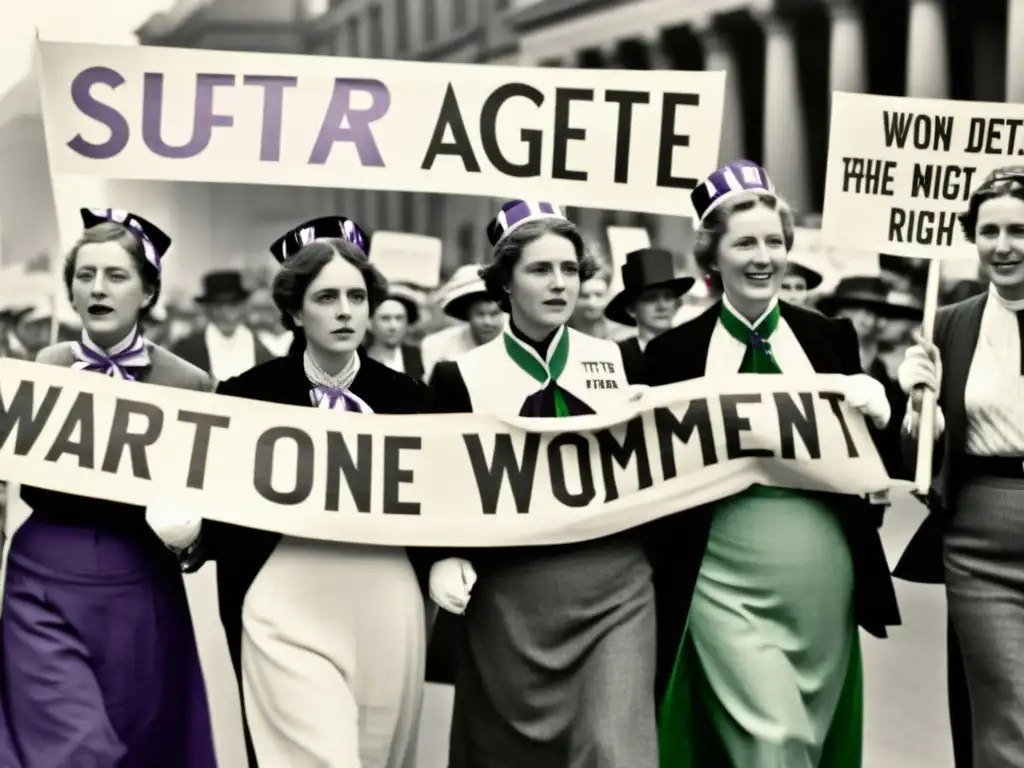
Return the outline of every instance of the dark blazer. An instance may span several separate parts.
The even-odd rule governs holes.
[[[653,568],[658,610],[658,696],[660,700],[673,665],[688,613],[688,608],[709,535],[713,507],[709,505],[664,518],[653,525],[656,534],[647,537],[654,542],[648,546]],[[829,498],[829,504],[839,515],[853,556],[855,576],[855,611],[858,624],[877,637],[886,637],[886,627],[901,623],[894,589],[878,530],[882,521],[882,508],[857,497],[836,495]],[[645,354],[646,382],[652,387],[704,377],[712,333],[718,323],[720,301],[696,318],[665,333],[648,343]],[[845,319],[831,319],[813,311],[780,302],[781,313],[818,374],[861,374],[858,339],[851,323]],[[872,436],[879,442],[879,433],[872,429]]]
[[[212,370],[209,350],[206,345],[204,331],[201,330],[179,340],[172,346],[171,351],[178,356],[191,363],[209,374]],[[257,366],[276,358],[254,335],[255,355],[255,362]]]
[[[419,381],[423,379],[424,375],[424,368],[420,348],[409,344],[403,344],[401,348],[404,370],[407,375]]]
[[[978,342],[982,318],[989,296],[985,293],[939,310],[936,315],[933,340],[939,350],[943,369],[938,402],[945,420],[945,430],[934,450],[932,488],[926,503],[931,512],[912,539],[894,570],[896,578],[919,583],[943,583],[942,538],[945,523],[954,512],[955,502],[964,478],[960,472],[963,466],[966,429],[965,391],[970,368]],[[908,469],[916,467],[917,441],[903,434],[903,453]]]
[[[240,677],[241,661],[242,607],[249,588],[281,539],[282,534],[206,520],[201,535],[201,551],[204,558],[217,561],[219,611],[236,673]],[[305,375],[301,356],[291,355],[272,359],[218,385],[217,394],[289,405],[312,407],[310,396],[311,385]],[[392,414],[410,414],[422,412],[427,388],[423,384],[403,374],[396,372],[369,358],[360,350],[361,368],[350,390],[368,403],[375,413]],[[417,571],[422,581],[422,568]]]
[[[638,337],[632,337],[627,339],[617,342],[621,352],[625,374],[628,382],[633,383],[638,383],[644,381],[644,354],[640,347]]]

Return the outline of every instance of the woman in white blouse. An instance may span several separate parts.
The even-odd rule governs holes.
[[[976,245],[980,261],[991,279],[990,291],[938,311],[933,343],[922,341],[909,349],[899,372],[900,385],[912,398],[903,430],[916,440],[922,391],[926,388],[938,393],[939,412],[936,417],[936,472],[929,506],[933,513],[915,538],[895,573],[915,581],[945,580],[951,624],[961,648],[970,702],[974,768],[1024,768],[1024,583],[1024,291],[1024,165],[995,170],[972,195],[968,210],[959,217],[966,238]]]

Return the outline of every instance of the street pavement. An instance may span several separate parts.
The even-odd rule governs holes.
[[[904,622],[884,641],[862,634],[865,675],[866,721],[865,768],[953,768],[946,705],[945,664],[945,605],[941,587],[896,583]],[[222,768],[244,768],[245,762],[236,687],[216,608],[215,569],[208,566],[186,579],[198,643],[207,681],[219,761]],[[428,685],[420,724],[418,768],[446,768],[447,738],[452,698],[450,687]],[[882,532],[890,564],[894,563],[924,515],[923,507],[907,495],[895,495]],[[22,522],[26,510],[15,501],[10,511],[9,534]]]

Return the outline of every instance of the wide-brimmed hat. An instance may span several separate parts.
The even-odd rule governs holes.
[[[479,300],[494,300],[478,272],[483,268],[479,265],[472,264],[459,267],[442,290],[441,310],[448,316],[458,320],[467,321],[470,307]]]
[[[210,272],[203,276],[203,292],[193,300],[198,304],[225,303],[236,303],[246,300],[251,293],[246,286],[241,272],[230,270]]]
[[[820,299],[817,304],[817,308],[826,315],[834,315],[840,308],[855,307],[867,309],[880,317],[896,319],[914,319],[919,320],[923,318],[923,300],[915,294],[893,289],[883,278],[866,276],[854,276],[841,279],[833,293]]]
[[[676,297],[680,297],[692,288],[696,280],[691,276],[677,277],[675,273],[673,254],[669,251],[657,248],[647,248],[627,253],[625,264],[620,268],[624,288],[612,298],[606,307],[604,313],[607,318],[622,325],[635,326],[636,322],[628,310],[644,291],[654,288],[665,288],[671,291]]]
[[[422,292],[407,284],[399,283],[390,284],[387,298],[399,302],[405,308],[409,326],[415,325],[418,321],[421,313]]]
[[[802,260],[798,255],[795,259],[792,252],[787,259],[787,273],[802,276],[806,283],[806,290],[811,291],[818,287],[823,282],[823,275],[819,272],[806,264]]]

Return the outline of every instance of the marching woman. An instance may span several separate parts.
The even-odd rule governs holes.
[[[216,766],[205,688],[178,558],[149,528],[142,508],[23,486],[21,496],[33,512],[11,541],[3,599],[0,699],[6,718],[0,764],[14,768],[202,768]],[[160,295],[162,260],[172,240],[158,228],[138,215],[116,210],[81,209],[84,231],[64,262],[64,281],[72,304],[84,324],[81,339],[41,349],[37,362],[107,375],[117,379],[205,391],[214,388],[207,374],[139,335],[139,323]],[[171,543],[178,543],[172,532],[164,531]]]
[[[949,667],[951,716],[958,763],[976,768],[1018,768],[1024,765],[1024,647],[1020,642],[1024,626],[1024,394],[1024,165],[995,170],[975,190],[960,220],[965,238],[974,244],[991,282],[988,291],[937,312],[933,343],[920,342],[909,349],[897,376],[904,392],[913,393],[904,428],[916,440],[921,386],[937,392],[939,408],[936,415],[936,470],[929,506],[931,512],[898,564],[895,576],[916,582],[945,583],[951,626]],[[969,699],[956,684],[961,668],[955,649],[958,641]],[[973,763],[963,752],[972,741]]]
[[[637,534],[628,533],[566,546],[478,549],[450,552],[430,568],[430,596],[445,611],[462,615],[457,660],[449,768],[589,768],[593,766],[655,768],[657,755],[654,701],[655,613],[650,568]],[[432,409],[437,412],[488,413],[502,416],[561,417],[594,413],[622,403],[629,393],[619,350],[613,342],[593,338],[567,328],[582,282],[595,271],[577,229],[549,203],[507,202],[487,230],[494,249],[494,262],[481,273],[491,295],[510,316],[508,328],[496,339],[452,361],[438,363],[431,380]]]
[[[423,687],[425,650],[425,611],[421,587],[404,549],[303,539],[205,520],[197,547],[217,563],[220,611],[232,659],[241,680],[244,713],[252,750],[249,763],[267,768],[412,768],[415,760],[415,736]],[[354,222],[343,217],[327,217],[304,223],[275,242],[270,249],[282,265],[273,282],[273,298],[295,340],[288,355],[262,364],[217,386],[218,394],[342,413],[416,413],[424,408],[426,389],[422,384],[371,359],[360,349],[374,310],[388,297],[387,282],[364,256],[368,238]]]
[[[659,660],[672,672],[661,708],[659,726],[662,768],[843,768],[861,765],[861,673],[857,623],[879,636],[899,620],[894,593],[877,529],[882,516],[863,499],[754,486],[736,496],[665,519],[658,538],[663,549],[652,552],[659,606],[659,652],[676,658]],[[793,213],[775,191],[764,169],[748,161],[737,161],[718,170],[691,195],[700,220],[695,249],[697,262],[723,290],[722,300],[693,320],[654,339],[646,349],[647,383],[653,386],[700,378],[736,374],[846,374],[844,397],[878,429],[886,425],[891,410],[881,385],[861,372],[857,338],[850,323],[777,301],[793,236]]]

